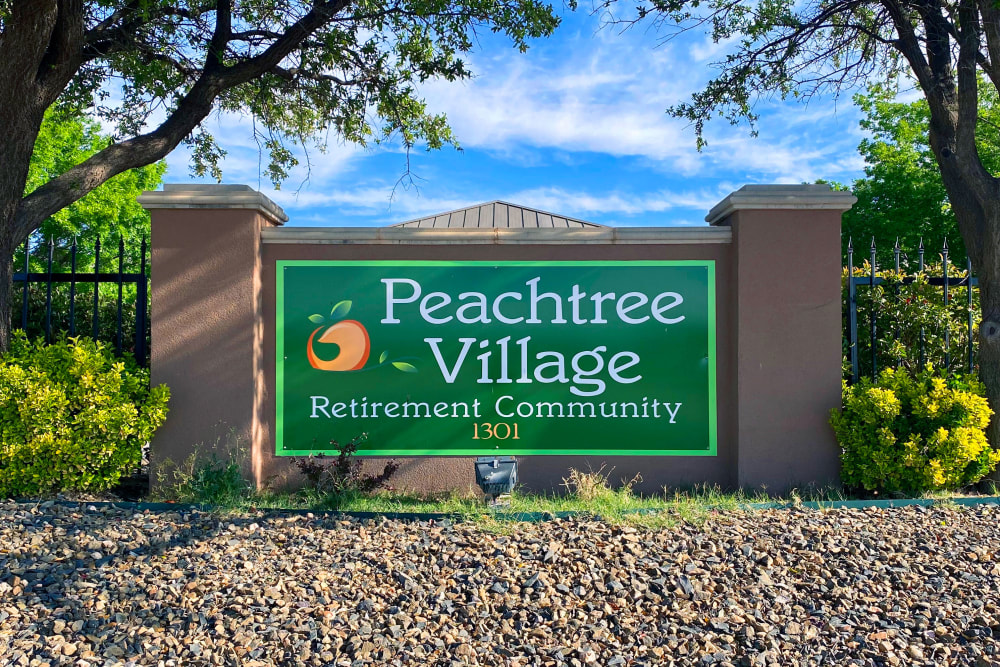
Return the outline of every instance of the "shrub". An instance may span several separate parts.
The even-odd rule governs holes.
[[[858,354],[860,375],[870,377],[872,373],[871,322],[873,315],[876,321],[875,349],[879,367],[901,366],[917,373],[927,362],[944,371],[947,362],[947,370],[960,373],[968,370],[969,316],[971,312],[973,336],[977,330],[981,315],[978,304],[978,288],[974,288],[971,309],[967,301],[967,286],[951,285],[948,305],[943,302],[943,286],[929,284],[929,279],[942,277],[942,264],[927,264],[924,272],[884,270],[876,271],[876,277],[885,280],[885,284],[872,287],[865,285],[857,287]],[[845,378],[850,378],[849,344],[849,296],[846,267],[842,272],[843,369]],[[949,265],[949,278],[968,278],[965,268]],[[854,268],[854,277],[870,277],[870,265],[866,262]]]
[[[0,358],[0,497],[27,496],[63,491],[101,492],[113,486],[122,476],[138,467],[143,446],[165,419],[169,392],[165,386],[150,388],[148,371],[139,368],[130,360],[116,359],[107,346],[80,337],[47,345],[41,342],[30,342],[21,332],[13,337],[9,351]]]
[[[324,462],[325,456],[319,455],[295,459],[295,464],[306,480],[308,490],[318,494],[336,496],[354,494],[369,494],[387,485],[389,480],[399,468],[399,463],[392,459],[386,463],[380,474],[363,474],[363,462],[356,457],[357,449],[367,438],[367,434],[362,434],[342,446],[335,441],[330,441],[331,448],[339,451],[339,455],[329,463]]]
[[[977,482],[1000,462],[1000,453],[991,450],[984,431],[992,413],[984,396],[983,386],[972,377],[941,377],[929,367],[915,374],[902,369],[885,369],[875,381],[864,379],[854,386],[844,386],[844,409],[833,411],[831,421],[842,449],[842,477],[845,484],[871,491],[900,492],[912,495],[931,490],[954,489]]]

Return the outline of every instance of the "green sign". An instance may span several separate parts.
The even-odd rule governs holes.
[[[715,282],[713,261],[490,262],[484,261],[277,261],[277,375],[276,454],[287,456],[337,453],[334,444],[368,433],[358,454],[374,456],[528,454],[668,455],[709,456],[716,455]]]

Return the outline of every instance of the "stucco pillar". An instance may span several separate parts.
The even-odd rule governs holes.
[[[777,493],[812,483],[819,486],[839,484],[839,449],[828,421],[832,409],[841,406],[841,275],[840,243],[841,215],[857,200],[851,193],[834,191],[826,185],[758,185],[742,187],[715,206],[705,219],[712,225],[730,225],[733,233],[733,303],[736,340],[736,386],[729,388],[737,407],[736,479],[740,488],[766,488]]]
[[[172,390],[168,417],[152,442],[151,461],[154,485],[157,471],[167,459],[180,464],[196,451],[204,455],[217,450],[220,455],[237,454],[255,480],[261,463],[249,454],[261,450],[256,445],[265,439],[263,363],[263,345],[260,232],[264,228],[283,224],[288,219],[279,206],[246,185],[166,185],[162,191],[146,192],[138,200],[151,214],[151,372],[153,384],[165,384]]]

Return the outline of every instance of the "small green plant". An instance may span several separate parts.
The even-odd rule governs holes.
[[[295,459],[296,466],[306,479],[306,489],[312,494],[330,496],[342,496],[348,494],[369,494],[387,486],[389,480],[399,468],[399,463],[392,459],[386,463],[380,474],[363,474],[363,462],[356,457],[358,448],[367,438],[367,434],[361,434],[342,446],[336,441],[331,441],[331,448],[339,450],[338,456],[328,463],[325,462],[325,456],[321,455]]]
[[[865,378],[855,386],[844,385],[844,402],[842,410],[833,410],[831,422],[842,448],[842,477],[845,484],[872,492],[898,492],[914,495],[934,490],[955,489],[977,482],[1000,462],[1000,453],[990,449],[984,430],[992,413],[984,396],[983,386],[975,378],[962,376],[942,377],[929,367],[913,374],[903,369],[885,369],[874,382]]]
[[[193,473],[187,482],[186,487],[181,489],[178,495],[186,500],[204,503],[217,503],[243,497],[249,494],[251,487],[245,478],[240,464],[231,459],[220,459],[216,453],[212,452],[206,459],[202,459],[200,463],[194,468]]]
[[[49,345],[29,341],[23,333],[16,333],[12,339],[9,351],[0,358],[0,497],[24,497],[63,491],[102,492],[114,485],[123,475],[136,469],[140,463],[142,448],[166,418],[169,390],[164,386],[150,388],[148,371],[137,367],[130,359],[117,359],[105,345],[83,338],[73,338]]]
[[[169,459],[159,462],[155,467],[156,481],[154,491],[157,498],[186,503],[238,506],[252,499],[255,494],[255,489],[244,473],[248,467],[248,449],[234,430],[219,438],[209,445],[198,443],[191,454],[179,464]]]

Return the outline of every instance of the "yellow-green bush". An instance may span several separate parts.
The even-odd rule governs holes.
[[[105,345],[78,338],[49,345],[28,341],[22,333],[14,336],[9,351],[0,358],[0,498],[30,496],[67,490],[97,492],[107,489],[140,464],[142,447],[166,418],[169,390],[164,386],[150,388],[148,371],[137,367],[133,362],[117,359]]]
[[[983,394],[982,384],[970,377],[941,377],[928,368],[915,374],[902,369],[888,369],[881,372],[876,381],[864,379],[855,386],[844,386],[843,409],[833,411],[831,421],[842,449],[842,479],[846,485],[871,491],[900,492],[912,495],[931,490],[954,489],[977,482],[1000,462],[1000,453],[991,450],[984,431],[992,413]]]

